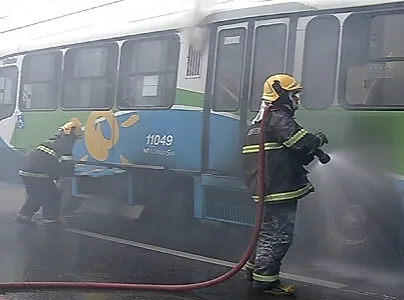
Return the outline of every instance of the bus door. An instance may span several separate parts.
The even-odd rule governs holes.
[[[240,158],[240,135],[244,132],[246,119],[244,98],[248,89],[246,85],[246,75],[248,68],[247,57],[248,22],[243,23],[221,26],[217,28],[217,31],[212,33],[216,35],[216,43],[211,47],[215,50],[211,51],[213,58],[211,70],[212,78],[208,82],[208,99],[210,99],[210,110],[209,119],[205,125],[205,148],[202,155],[205,159],[204,168],[207,173],[220,175],[233,176],[240,170],[239,166]]]
[[[205,141],[208,140],[209,147],[205,148],[205,169],[208,173],[229,176],[241,176],[241,150],[246,129],[260,108],[262,89],[264,82],[269,75],[280,72],[292,71],[293,65],[293,51],[288,51],[291,45],[288,41],[291,35],[294,41],[295,31],[290,35],[289,30],[289,18],[254,21],[217,27],[216,38],[213,54],[212,79],[208,81],[208,90],[211,106],[209,125],[208,131],[208,139],[205,135]]]

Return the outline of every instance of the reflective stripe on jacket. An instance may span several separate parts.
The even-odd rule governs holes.
[[[19,172],[20,176],[43,178],[49,177],[53,179],[58,179],[65,176],[73,176],[74,172],[74,165],[72,152],[75,140],[74,135],[66,135],[62,134],[54,137],[41,144],[34,150],[27,155],[20,171]]]
[[[268,114],[265,131],[265,194],[264,201],[269,202],[299,199],[314,191],[314,188],[307,178],[307,170],[303,167],[315,158],[313,153],[320,145],[320,141],[318,137],[310,133],[298,124],[290,113],[279,109],[274,108]],[[242,150],[243,156],[243,169],[247,187],[254,200],[258,202],[258,169],[260,130],[261,123],[257,123],[250,126],[245,137],[244,146]]]

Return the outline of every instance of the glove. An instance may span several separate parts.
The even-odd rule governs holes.
[[[302,161],[302,165],[306,166],[308,165],[314,160],[315,156],[316,155],[307,155],[303,157],[301,161]]]
[[[324,133],[320,132],[316,133],[315,136],[316,136],[320,139],[320,143],[319,148],[323,146],[324,144],[328,144],[328,139]]]

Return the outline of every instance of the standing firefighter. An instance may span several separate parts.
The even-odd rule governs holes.
[[[22,179],[26,189],[26,202],[17,217],[18,222],[24,224],[35,224],[32,218],[42,205],[43,211],[43,220],[45,224],[50,224],[59,223],[59,219],[61,200],[61,193],[55,181],[63,177],[71,177],[74,173],[74,165],[72,151],[76,140],[81,138],[82,134],[82,124],[77,118],[73,118],[59,129],[57,135],[38,146],[37,148],[26,156],[25,161],[19,173]]]
[[[299,105],[299,94],[303,87],[292,77],[285,74],[277,74],[270,77],[265,81],[263,90],[261,110],[253,120],[246,136],[243,151],[243,166],[247,187],[254,200],[258,202],[258,162],[260,134],[260,128],[265,109],[269,109],[265,125],[265,155],[264,204],[263,220],[259,238],[255,251],[245,266],[247,272],[248,280],[252,280],[254,289],[260,292],[278,295],[293,295],[297,289],[293,286],[281,284],[279,278],[281,262],[290,247],[293,238],[295,217],[297,206],[297,200],[304,197],[315,190],[307,178],[307,172],[304,166],[309,164],[314,158],[318,149],[328,142],[323,133],[311,134],[298,124],[293,117]]]

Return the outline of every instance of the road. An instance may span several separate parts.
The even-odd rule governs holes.
[[[67,226],[57,229],[50,229],[43,225],[28,227],[16,223],[14,217],[24,200],[24,190],[18,186],[0,184],[0,282],[19,281],[81,281],[176,284],[205,281],[218,276],[229,270],[243,251],[232,251],[227,240],[236,239],[230,233],[220,239],[213,237],[223,229],[214,225],[208,225],[209,231],[191,227],[179,226],[175,229],[140,220],[127,220],[114,216],[88,211],[79,213],[75,218],[69,218]],[[192,300],[196,299],[217,300],[227,300],[256,299],[241,273],[223,284],[205,289],[186,292],[140,292],[59,291],[38,291],[5,293],[0,299],[119,299]],[[325,280],[319,276],[302,276],[298,267],[291,267],[292,263],[288,263],[288,268],[282,275],[286,281],[297,285],[298,293],[295,298],[299,300],[314,300],[404,299],[404,295],[400,288],[402,281],[376,286],[364,280],[354,279],[350,280],[330,276]],[[284,297],[267,296],[262,298],[283,299]]]

